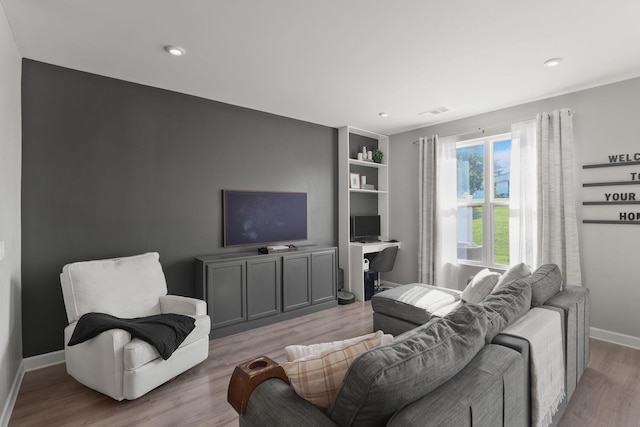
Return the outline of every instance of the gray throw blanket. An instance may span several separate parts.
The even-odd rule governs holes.
[[[123,319],[103,313],[86,313],[78,321],[68,345],[72,346],[88,340],[107,330],[114,329],[122,329],[129,332],[132,336],[145,341],[154,346],[158,351],[163,359],[167,360],[195,327],[195,319],[189,316],[171,313],[155,315],[146,317],[127,319]]]

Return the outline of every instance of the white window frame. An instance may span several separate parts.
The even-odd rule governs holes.
[[[464,259],[458,259],[458,263],[468,265],[490,267],[503,268],[509,264],[497,264],[494,259],[495,236],[494,233],[495,224],[494,219],[494,207],[499,206],[509,206],[509,201],[495,201],[494,164],[494,143],[507,139],[511,140],[511,132],[503,133],[456,142],[456,150],[477,145],[484,145],[484,200],[467,202],[462,199],[457,199],[457,207],[482,207],[483,214],[482,259],[480,261]],[[514,172],[510,169],[510,174]]]

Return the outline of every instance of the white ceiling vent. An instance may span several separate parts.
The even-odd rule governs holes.
[[[442,106],[441,106],[431,110],[419,113],[419,115],[435,115],[446,112],[450,111],[449,108]]]

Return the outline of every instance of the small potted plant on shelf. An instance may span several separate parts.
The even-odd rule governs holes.
[[[383,156],[383,152],[376,148],[376,149],[373,150],[372,155],[373,161],[376,163],[381,163]]]

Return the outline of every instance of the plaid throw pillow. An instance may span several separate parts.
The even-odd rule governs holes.
[[[391,341],[392,337],[388,335],[384,335],[382,331],[378,332],[354,339],[320,345],[308,346],[313,350],[322,348],[322,353],[309,355],[291,362],[284,363],[284,369],[290,380],[293,387],[297,394],[317,406],[324,408],[328,408],[334,399],[350,364],[358,355],[367,350]],[[299,346],[295,346],[298,354],[304,352]]]

